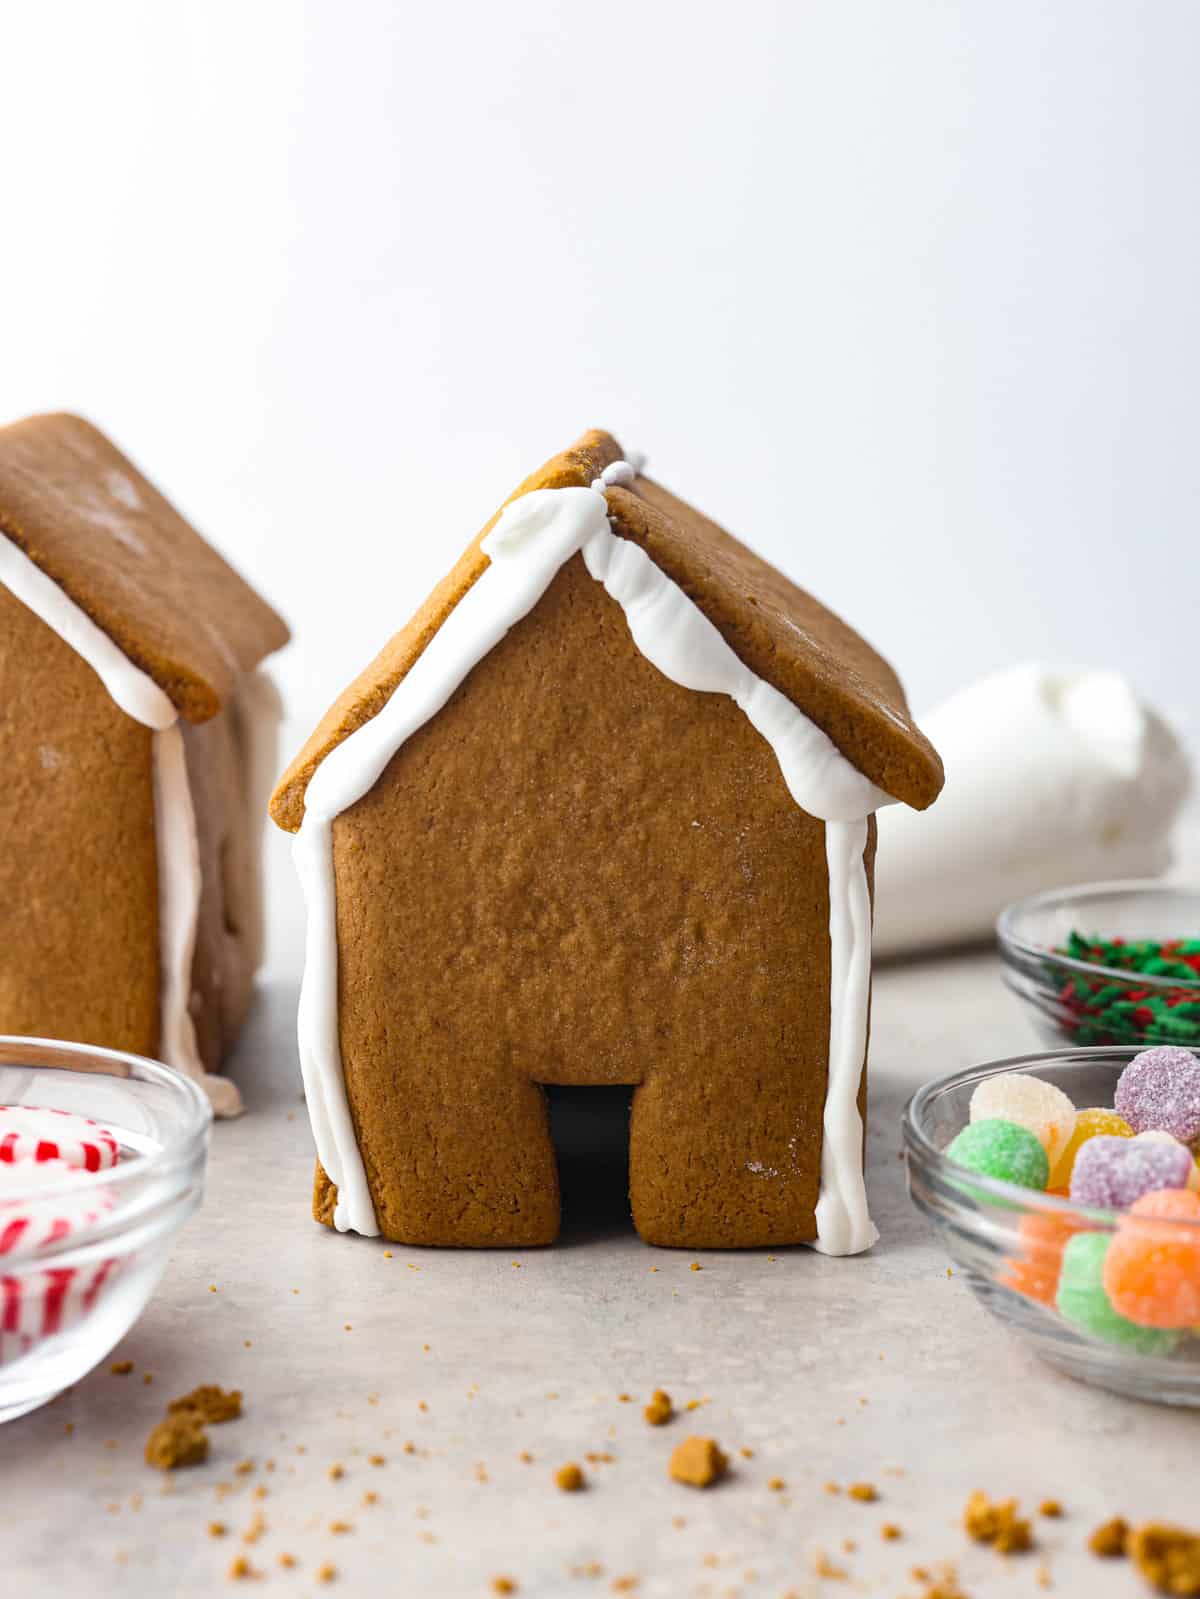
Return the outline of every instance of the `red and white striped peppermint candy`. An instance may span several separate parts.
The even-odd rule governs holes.
[[[86,1267],[48,1268],[19,1276],[0,1274],[0,1366],[10,1364],[28,1354],[45,1339],[70,1330],[94,1308],[120,1271],[120,1261],[109,1259]]]
[[[111,1214],[117,1203],[111,1189],[94,1174],[71,1167],[61,1160],[26,1159],[0,1165],[0,1258],[27,1258],[82,1232]]]
[[[28,1159],[39,1161],[60,1160],[72,1167],[92,1172],[110,1169],[118,1162],[119,1144],[111,1131],[97,1122],[72,1112],[40,1107],[0,1105],[0,1165]]]

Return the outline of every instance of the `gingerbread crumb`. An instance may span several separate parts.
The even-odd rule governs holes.
[[[278,1557],[278,1564],[285,1569],[294,1569],[298,1563],[296,1557],[292,1554],[288,1552],[282,1552]]]
[[[1128,1555],[1146,1581],[1159,1592],[1184,1599],[1200,1596],[1200,1535],[1182,1528],[1159,1522],[1149,1522],[1134,1528],[1129,1535],[1126,1548]]]
[[[555,1486],[561,1491],[571,1493],[583,1490],[586,1485],[586,1478],[581,1468],[577,1463],[569,1462],[558,1468],[554,1475]]]
[[[329,1583],[335,1580],[337,1575],[337,1567],[331,1562],[325,1562],[319,1566],[315,1574],[316,1580],[322,1583]]]
[[[613,1592],[622,1593],[635,1591],[639,1585],[640,1579],[635,1575],[624,1575],[613,1579],[611,1586]]]
[[[493,1578],[491,1582],[492,1591],[499,1595],[511,1595],[518,1591],[516,1582],[508,1576],[501,1575]]]
[[[227,1536],[228,1528],[225,1523],[218,1521],[209,1522],[208,1529],[208,1533],[210,1537],[217,1538]]]
[[[785,1480],[780,1477],[772,1477],[767,1481],[767,1486],[770,1491],[779,1493],[785,1491],[787,1485]]]
[[[715,1439],[693,1435],[678,1445],[670,1457],[667,1474],[674,1480],[693,1487],[708,1488],[725,1476],[729,1462]]]
[[[232,1561],[228,1569],[228,1577],[232,1580],[240,1580],[256,1578],[259,1574],[245,1555],[239,1554]]]
[[[847,1570],[831,1561],[824,1552],[818,1552],[814,1559],[814,1567],[817,1577],[828,1580],[845,1581],[848,1576]]]
[[[342,1479],[345,1474],[345,1469],[343,1465],[339,1463],[334,1463],[328,1469],[327,1474],[330,1480],[336,1481]]]
[[[239,1418],[242,1413],[242,1392],[238,1390],[225,1391],[219,1385],[207,1384],[198,1387],[191,1392],[169,1402],[167,1409],[169,1414],[194,1412],[207,1424],[219,1424]]]
[[[155,1426],[147,1438],[144,1455],[147,1464],[164,1471],[203,1463],[208,1457],[209,1441],[203,1422],[191,1412],[167,1417]]]
[[[891,1522],[885,1522],[880,1529],[880,1536],[885,1541],[897,1541],[901,1539],[903,1535],[902,1529],[898,1524]]]
[[[964,1527],[969,1537],[976,1542],[989,1545],[1002,1555],[1026,1551],[1034,1545],[1030,1522],[1018,1516],[1019,1505],[1016,1499],[993,1502],[980,1490],[970,1496],[964,1511]]]
[[[878,1491],[874,1485],[868,1482],[856,1482],[850,1484],[846,1490],[848,1497],[859,1502],[868,1503],[877,1501],[879,1497]]]
[[[330,1522],[329,1527],[330,1533],[336,1535],[342,1535],[350,1533],[354,1531],[353,1524],[344,1520],[338,1519]]]
[[[1088,1539],[1088,1547],[1091,1553],[1101,1558],[1111,1559],[1124,1557],[1128,1552],[1127,1548],[1130,1532],[1129,1523],[1122,1516],[1115,1516],[1094,1529]]]
[[[1039,1514],[1043,1517],[1049,1519],[1059,1519],[1064,1515],[1063,1505],[1058,1499],[1048,1498],[1041,1501],[1038,1508]]]
[[[674,1408],[670,1396],[663,1389],[656,1389],[652,1394],[650,1401],[644,1409],[644,1417],[647,1423],[653,1426],[662,1426],[671,1419],[674,1413]]]
[[[254,1470],[254,1463],[253,1459],[247,1457],[237,1463],[233,1468],[234,1473],[240,1476],[244,1476],[252,1474]]]
[[[134,1362],[131,1360],[122,1360],[113,1363],[110,1368],[112,1375],[119,1376],[125,1376],[131,1374],[134,1368]]]
[[[368,1463],[373,1467],[383,1467],[386,1463],[386,1458],[382,1454],[376,1453],[368,1456]]]

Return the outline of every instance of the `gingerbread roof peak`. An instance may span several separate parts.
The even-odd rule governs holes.
[[[725,531],[647,477],[626,472],[616,484],[610,470],[605,486],[613,532],[640,547],[704,614],[746,666],[803,712],[865,777],[894,798],[921,809],[932,802],[943,784],[943,771],[936,752],[911,721],[902,689],[890,667],[848,626]],[[379,712],[459,601],[490,565],[481,544],[501,513],[496,513],[405,627],[339,697],[281,779],[271,805],[278,825],[295,832],[303,821],[306,786],[328,753]],[[527,479],[505,504],[536,489],[591,486],[625,456],[614,438],[594,429]]]
[[[219,712],[238,677],[289,640],[287,625],[104,435],[83,419],[69,414],[37,415],[0,429],[0,534],[22,552],[164,692],[185,720],[199,723]]]

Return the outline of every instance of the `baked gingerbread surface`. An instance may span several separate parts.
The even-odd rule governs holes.
[[[0,899],[0,1031],[94,1042],[139,1053],[156,1053],[159,1028],[159,973],[157,867],[150,731],[119,710],[94,672],[57,634],[0,585]]]
[[[540,1084],[635,1084],[631,1139],[631,1195],[637,1228],[651,1242],[698,1247],[804,1242],[814,1238],[830,1026],[829,900],[824,824],[796,807],[772,751],[729,698],[679,688],[638,652],[623,614],[575,556],[527,616],[472,671],[438,715],[403,743],[372,790],[333,821],[341,1060],[349,1103],[379,1225],[387,1237],[420,1244],[511,1245],[549,1242],[558,1232],[558,1189]],[[892,670],[848,627],[704,517],[646,479],[607,491],[613,532],[639,543],[704,612],[749,667],[794,701],[873,781],[916,806],[931,803],[942,783],[940,760],[913,724]],[[377,713],[489,560],[476,539],[424,606],[338,700],[282,778],[271,807],[280,826],[300,827],[306,783],[327,753]],[[518,490],[589,485],[622,452],[608,434],[590,433]],[[313,1209],[331,1224],[337,1191],[318,1166]],[[864,858],[869,882],[875,841],[872,822]]]
[[[108,439],[79,417],[55,413],[0,428],[0,535],[24,554],[167,694],[181,717],[202,881],[189,1007],[202,1063],[214,1072],[236,1035],[249,1002],[260,941],[243,893],[260,842],[246,803],[247,756],[234,733],[240,690],[261,659],[289,638],[282,620]],[[151,730],[120,710],[95,672],[60,635],[0,583],[0,752],[6,779],[0,791],[0,884],[4,935],[0,953],[0,1031],[69,1038],[156,1056],[162,1051],[159,873]]]
[[[218,713],[240,675],[288,641],[287,625],[116,446],[83,418],[61,413],[35,416],[0,429],[0,533],[22,550],[165,692],[186,720],[198,722]]]

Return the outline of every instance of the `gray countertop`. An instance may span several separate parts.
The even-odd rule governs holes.
[[[902,1595],[919,1590],[909,1570],[950,1559],[971,1596],[1039,1594],[1047,1569],[1057,1592],[1098,1597],[1144,1591],[1124,1563],[1102,1564],[1082,1550],[1086,1531],[1113,1512],[1194,1520],[1198,1418],[1093,1392],[1043,1367],[989,1319],[947,1265],[905,1192],[897,1122],[906,1096],[923,1079],[976,1059],[1038,1047],[989,954],[882,969],[875,987],[869,1179],[883,1241],[865,1258],[829,1261],[809,1252],[683,1255],[646,1249],[631,1231],[621,1198],[622,1107],[601,1092],[584,1132],[578,1102],[560,1109],[567,1229],[559,1247],[519,1255],[420,1251],[331,1235],[308,1219],[312,1148],[298,1086],[293,1037],[294,983],[264,988],[236,1064],[250,1113],[215,1129],[207,1202],[182,1235],[162,1286],[140,1323],[101,1368],[53,1404],[0,1430],[0,1516],[5,1596],[226,1591],[231,1560],[241,1551],[274,1592],[481,1595],[504,1573],[524,1596],[613,1591],[614,1578],[637,1577],[637,1595]],[[245,1390],[244,1419],[213,1430],[209,1464],[164,1478],[142,1464],[142,1443],[168,1398],[209,1380]],[[1048,1495],[1064,1501],[1066,1519],[1038,1524],[1039,1553],[1008,1560],[966,1544],[959,1517],[974,1487],[1034,1505]],[[668,1481],[666,1457],[689,1430],[715,1436],[736,1460],[730,1480],[705,1494]],[[702,1405],[660,1430],[645,1425],[641,1409],[654,1387]],[[558,1493],[551,1472],[568,1459],[585,1463],[587,1492]],[[874,1482],[879,1503],[854,1503],[825,1484]],[[257,1512],[266,1526],[251,1545],[241,1541]],[[847,1577],[817,1576],[821,1553]],[[324,1561],[338,1568],[331,1587],[315,1580]],[[110,1373],[115,1358],[134,1361],[132,1376]],[[887,1520],[903,1529],[896,1543],[880,1537]]]

